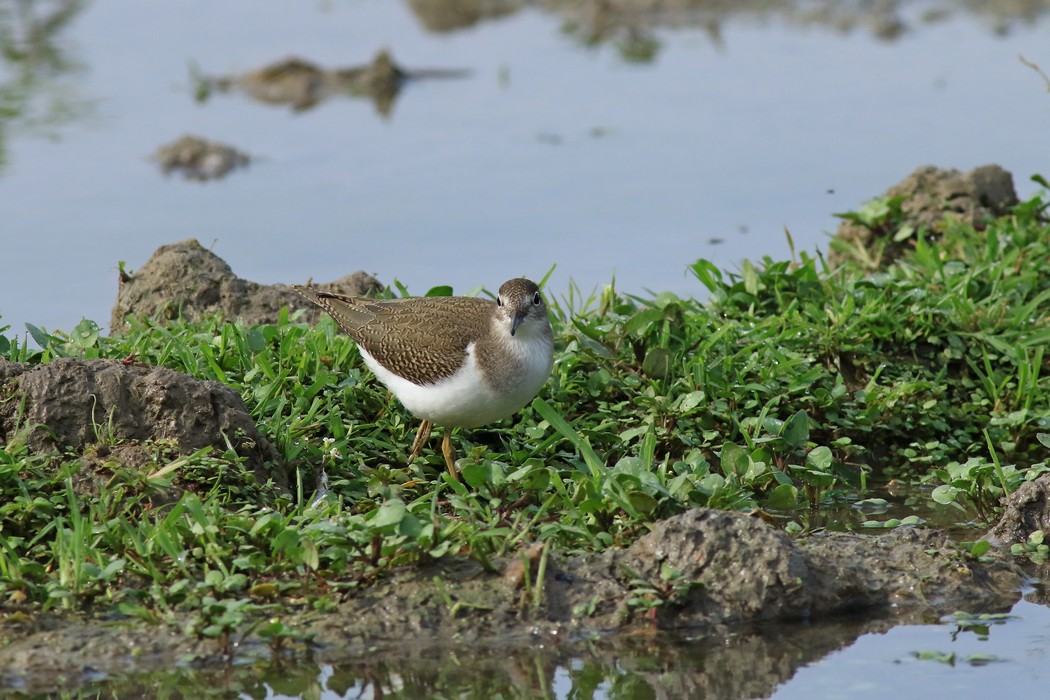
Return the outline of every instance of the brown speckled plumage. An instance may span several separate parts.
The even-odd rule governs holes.
[[[385,367],[416,384],[430,384],[453,375],[461,366],[469,341],[487,332],[489,312],[496,302],[470,297],[436,297],[378,300],[330,294],[303,287],[292,287],[299,293],[325,309],[345,332]]]
[[[387,369],[418,385],[429,385],[452,376],[462,365],[469,342],[478,341],[486,346],[497,342],[489,335],[492,315],[497,305],[494,301],[471,297],[429,297],[381,300],[344,296],[293,285],[296,292],[325,309],[345,332]],[[539,292],[535,283],[525,279],[512,279],[500,287],[500,297],[526,302]],[[480,362],[482,371],[492,379],[497,373],[498,354],[483,353]],[[507,376],[504,381],[514,381],[514,376]]]

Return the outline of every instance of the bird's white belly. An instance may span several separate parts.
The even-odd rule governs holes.
[[[549,356],[526,357],[526,365],[520,381],[515,382],[509,391],[495,392],[485,380],[476,363],[472,346],[462,367],[454,376],[431,385],[420,386],[400,377],[384,367],[364,349],[360,348],[363,360],[381,382],[392,391],[402,404],[415,416],[441,426],[470,428],[501,420],[516,412],[532,399],[549,377],[551,366]]]

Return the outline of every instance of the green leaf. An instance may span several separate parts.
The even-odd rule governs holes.
[[[311,570],[317,570],[319,567],[319,552],[316,544],[313,540],[307,539],[302,540],[301,558],[302,564]]]
[[[533,403],[533,408],[559,433],[568,440],[579,452],[583,458],[593,478],[600,478],[605,470],[605,464],[598,456],[585,438],[578,434],[562,416],[545,401],[541,398],[536,398]]]
[[[454,295],[452,286],[446,285],[440,285],[432,288],[426,292],[425,297],[445,297]]]
[[[71,341],[73,345],[83,350],[93,347],[97,344],[99,337],[99,327],[95,322],[88,319],[82,319],[74,329],[71,335]]]
[[[661,379],[667,377],[669,373],[671,361],[671,354],[666,348],[656,347],[648,351],[643,362],[642,369],[647,376],[657,379]]]
[[[99,578],[107,581],[124,568],[126,561],[120,557],[111,561],[99,574]]]
[[[369,522],[374,528],[385,528],[391,526],[399,525],[408,513],[407,506],[399,499],[392,499],[383,503],[377,510]]]
[[[979,557],[983,555],[991,549],[991,542],[987,540],[981,540],[974,542],[970,548],[970,554],[975,557]]]
[[[714,292],[722,287],[722,274],[720,269],[709,260],[699,259],[688,268],[696,277],[709,291]]]
[[[809,415],[803,410],[799,410],[781,425],[780,435],[789,447],[800,447],[805,445],[809,440]]]
[[[260,353],[267,348],[267,341],[265,336],[261,330],[257,327],[253,327],[247,332],[246,339],[247,346],[250,352],[254,354]]]
[[[915,232],[915,228],[910,225],[902,225],[893,236],[893,241],[899,243],[911,238]]]
[[[657,499],[647,493],[640,491],[632,491],[627,494],[628,500],[633,508],[641,514],[648,515],[655,511],[659,503]]]
[[[30,334],[33,339],[41,348],[46,349],[51,345],[53,338],[43,330],[30,323],[26,323],[25,325]]]
[[[931,494],[932,499],[939,504],[946,505],[954,502],[962,490],[949,484],[945,484],[935,488]]]
[[[750,458],[746,451],[741,447],[731,442],[725,442],[722,447],[720,454],[720,459],[723,473],[727,475],[734,474],[741,476],[746,473],[750,465]]]
[[[786,484],[781,484],[772,490],[766,499],[765,504],[769,508],[786,510],[795,508],[798,504],[798,489],[792,485]]]
[[[683,414],[687,414],[697,407],[706,400],[706,395],[704,391],[693,391],[678,397],[674,404],[676,409]]]
[[[744,259],[741,271],[744,283],[745,291],[752,295],[757,295],[759,288],[759,283],[758,274],[756,269],[749,259]]]
[[[822,445],[815,448],[807,454],[806,463],[810,468],[819,471],[830,471],[833,461],[833,454],[830,448]]]
[[[479,462],[475,462],[465,465],[461,471],[461,477],[472,489],[479,490],[483,485],[497,488],[504,482],[504,471],[499,464],[490,460],[483,460]]]
[[[623,328],[624,335],[640,335],[653,324],[662,320],[664,316],[663,310],[658,308],[648,308],[640,311],[635,314],[624,323]]]

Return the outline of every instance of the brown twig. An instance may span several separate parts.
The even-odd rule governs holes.
[[[1025,65],[1036,71],[1040,75],[1044,82],[1044,87],[1047,92],[1050,92],[1050,77],[1036,64],[1026,59],[1023,55],[1019,54],[1019,60]]]

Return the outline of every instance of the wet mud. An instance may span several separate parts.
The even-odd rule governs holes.
[[[386,116],[391,113],[396,99],[404,86],[413,81],[437,79],[454,79],[468,77],[470,72],[464,69],[412,69],[403,67],[396,62],[389,51],[384,49],[377,52],[372,61],[366,64],[330,69],[320,66],[302,58],[290,57],[242,75],[211,77],[197,76],[195,80],[198,100],[205,101],[214,93],[238,92],[260,103],[288,107],[297,112],[309,110],[334,97],[345,96],[370,99],[380,114]]]
[[[164,174],[181,173],[185,179],[201,181],[221,179],[235,169],[246,167],[251,161],[250,156],[228,145],[213,141],[206,140],[198,136],[187,134],[157,149],[152,157]]]

